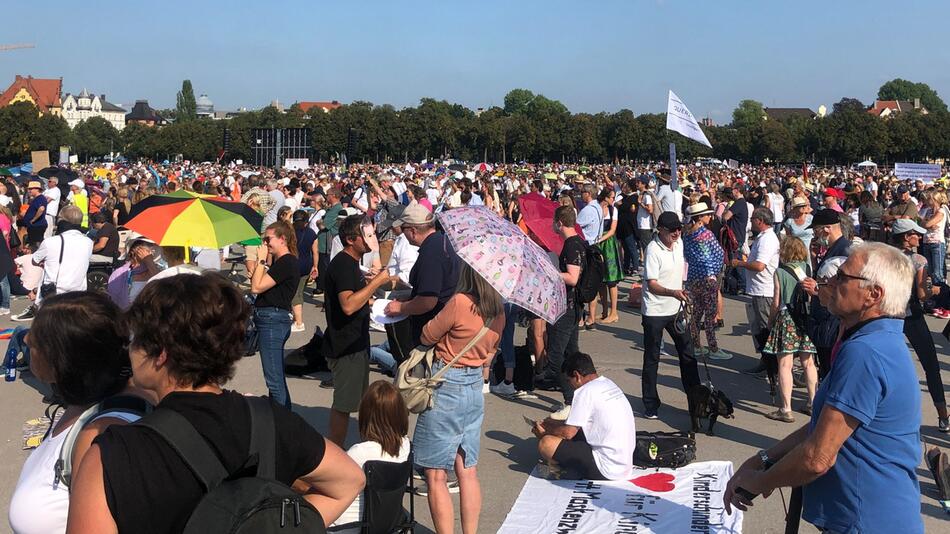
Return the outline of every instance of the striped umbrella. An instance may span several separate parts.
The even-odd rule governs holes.
[[[135,204],[130,213],[130,219],[124,226],[162,245],[207,248],[219,248],[238,242],[259,242],[262,216],[246,204],[184,191],[178,191],[165,195],[153,195]]]

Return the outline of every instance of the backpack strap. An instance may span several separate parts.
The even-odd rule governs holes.
[[[145,418],[134,424],[149,428],[161,435],[188,466],[206,491],[210,491],[219,485],[229,474],[225,467],[204,438],[186,418],[174,410],[168,409],[158,409]]]
[[[271,480],[276,479],[277,474],[276,441],[276,431],[272,406],[269,399],[261,397],[245,397],[249,407],[251,424],[251,436],[249,454],[257,457],[257,477]]]

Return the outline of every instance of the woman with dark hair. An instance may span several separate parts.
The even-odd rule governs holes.
[[[914,350],[924,370],[928,389],[938,415],[938,431],[945,433],[950,432],[950,422],[940,367],[934,342],[924,316],[923,302],[939,293],[940,287],[934,287],[928,275],[927,259],[916,252],[927,231],[909,219],[898,219],[891,226],[892,244],[903,251],[912,261],[914,268],[914,275],[907,315],[904,319],[903,331]]]
[[[208,444],[231,478],[250,476],[247,467],[252,463],[250,402],[241,393],[221,389],[235,374],[235,365],[244,353],[245,324],[250,310],[242,295],[225,279],[214,272],[198,276],[180,275],[150,283],[125,315],[131,339],[129,351],[135,385],[154,395],[158,403],[156,411],[172,411],[187,420]],[[150,426],[130,425],[119,428],[114,426],[96,438],[74,478],[68,531],[72,534],[118,532],[180,533],[205,492],[203,485],[176,450]],[[335,520],[360,491],[365,480],[359,468],[338,447],[328,442],[298,415],[271,402],[275,437],[276,481],[292,486],[320,513],[327,524]]]
[[[52,422],[40,445],[30,454],[23,467],[10,503],[9,518],[12,530],[19,534],[65,532],[70,495],[70,488],[60,478],[58,463],[70,431],[87,409],[107,398],[122,392],[128,393],[135,389],[128,385],[131,374],[127,345],[129,336],[120,318],[120,310],[104,294],[92,292],[70,292],[46,298],[38,311],[26,339],[30,355],[30,370],[36,378],[51,386],[65,408],[61,417]],[[110,425],[132,423],[139,417],[131,413],[114,412],[91,418],[82,428],[72,447],[71,462],[74,473],[94,439]]]
[[[300,277],[292,302],[292,310],[294,321],[290,332],[301,332],[305,330],[303,319],[302,309],[304,290],[308,282],[317,279],[317,263],[319,256],[317,234],[309,225],[310,213],[304,210],[296,210],[292,218],[297,245]]]
[[[436,533],[452,532],[454,524],[453,507],[447,484],[447,470],[454,469],[459,481],[461,522],[463,534],[477,533],[482,498],[476,469],[480,448],[481,427],[484,415],[483,381],[488,375],[488,365],[498,348],[505,323],[502,297],[487,281],[466,264],[462,263],[455,295],[447,301],[443,309],[423,327],[421,341],[425,345],[435,345],[435,361],[433,373],[447,365],[452,366],[443,376],[444,380],[435,389],[432,408],[422,413],[417,420],[413,439],[416,449],[415,463],[424,468],[428,491],[428,502]],[[474,343],[466,353],[461,353],[470,343]]]
[[[623,274],[621,262],[621,253],[619,243],[615,236],[619,219],[614,204],[616,193],[612,188],[603,188],[597,198],[603,213],[603,232],[595,245],[602,252],[606,268],[602,286],[591,306],[591,313],[595,312],[598,300],[602,303],[603,312],[597,322],[605,324],[614,323],[619,320],[618,309],[618,284],[623,278]]]
[[[256,296],[254,314],[254,320],[257,330],[264,378],[273,401],[290,409],[291,401],[284,373],[283,358],[284,346],[290,334],[292,325],[292,302],[301,277],[297,252],[297,242],[293,228],[285,221],[277,221],[266,228],[262,243],[257,252],[258,262],[251,278],[251,292]]]
[[[407,461],[411,447],[408,437],[409,413],[401,394],[391,382],[380,380],[369,385],[359,404],[359,433],[363,441],[350,447],[346,453],[362,468],[367,461],[381,461],[401,463]],[[359,495],[337,520],[335,525],[343,525],[359,521],[363,515],[362,495]],[[361,531],[358,528],[335,531],[347,534],[356,534]]]

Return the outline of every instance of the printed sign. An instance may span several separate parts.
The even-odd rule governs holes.
[[[284,168],[290,170],[304,170],[309,168],[310,163],[308,158],[285,158]]]
[[[713,461],[694,463],[679,469],[640,470],[628,481],[548,480],[531,475],[498,533],[503,534],[553,533],[560,534],[581,533],[588,534],[641,533],[741,533],[743,513],[735,508],[730,516],[724,512],[722,495],[733,472],[732,462]]]
[[[894,171],[897,178],[903,180],[921,180],[928,183],[941,178],[941,165],[935,164],[896,163]]]

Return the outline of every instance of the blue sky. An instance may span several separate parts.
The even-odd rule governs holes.
[[[155,107],[172,107],[183,78],[192,79],[196,94],[207,93],[218,109],[259,108],[276,98],[288,105],[298,100],[365,100],[402,107],[416,104],[422,96],[444,99],[474,108],[501,104],[506,91],[520,86],[559,100],[575,112],[615,111],[626,107],[637,113],[665,111],[667,90],[672,88],[698,117],[710,116],[718,123],[727,122],[739,99],[754,98],[769,106],[818,108],[850,95],[870,104],[882,82],[897,77],[926,82],[947,100],[950,95],[950,49],[939,23],[950,19],[950,2],[942,1],[761,0],[493,1],[320,1],[286,0],[213,2],[172,0],[151,2],[133,0],[77,2],[15,0],[7,5],[0,44],[32,42],[36,49],[0,52],[0,87],[10,83],[16,74],[64,78],[64,92],[78,92],[84,87],[122,105],[144,97]]]

